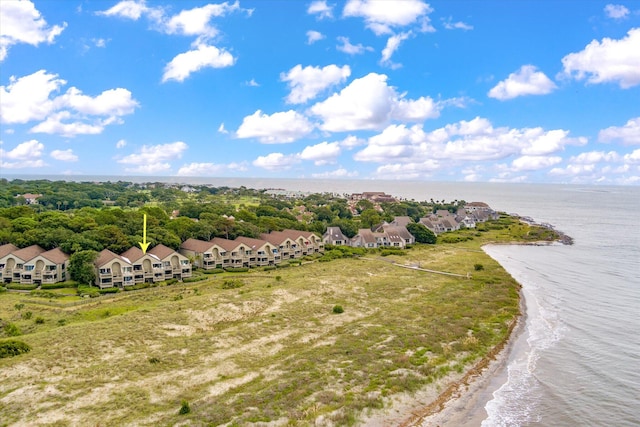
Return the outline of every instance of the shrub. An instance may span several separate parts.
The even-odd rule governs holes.
[[[57,323],[58,323],[59,326],[63,326],[66,325],[67,321],[66,319],[59,319]]]
[[[90,297],[92,298],[100,296],[99,288],[87,286],[79,286],[77,290],[78,297],[79,296],[84,297],[85,295]]]
[[[142,283],[141,283],[131,286],[125,286],[124,289],[126,291],[136,290],[143,289],[150,287],[150,284],[146,282]]]
[[[344,310],[342,306],[340,305],[335,305],[332,310],[334,314],[340,314],[344,312]]]
[[[7,288],[3,286],[0,286],[0,293],[6,292],[7,290]]]
[[[3,327],[4,331],[7,336],[17,336],[21,335],[21,331],[18,326],[12,323],[8,323]]]
[[[152,357],[148,359],[149,363],[153,364],[157,364],[161,362],[160,361],[157,357]]]
[[[228,279],[224,281],[222,285],[222,289],[232,289],[239,288],[243,286],[244,286],[244,282],[238,279]]]
[[[28,320],[32,318],[32,314],[34,314],[30,311],[26,311],[28,312],[22,313],[22,317],[23,319]]]
[[[228,267],[224,269],[226,272],[235,273],[248,272],[249,270],[249,268],[245,267]]]
[[[32,349],[29,345],[21,341],[13,340],[7,340],[9,341],[0,342],[0,358],[12,357],[29,352]]]
[[[184,415],[190,413],[191,411],[189,404],[186,400],[182,400],[181,405],[179,412],[180,415]]]
[[[269,266],[265,266],[263,267],[263,271],[268,271],[275,270],[277,267],[275,265],[271,265]]]
[[[176,278],[170,278],[165,281],[165,285],[169,286],[179,282],[180,281]]]
[[[479,271],[484,270],[484,268],[483,264],[477,263],[475,264],[474,265],[474,269],[475,271]]]
[[[35,324],[44,324],[45,320],[41,317],[39,316],[35,318]]]
[[[77,287],[77,283],[73,281],[66,281],[68,282],[63,282],[44,284],[43,284],[39,287],[44,290],[51,289],[73,288]]]
[[[19,311],[23,308],[24,308],[24,304],[22,303],[16,303],[14,306],[15,309]]]
[[[98,292],[101,294],[106,294],[117,293],[121,290],[120,289],[116,287],[114,287],[110,288],[98,289]]]
[[[216,268],[212,269],[206,270],[201,271],[205,274],[219,274],[224,272],[225,270],[221,268]]]
[[[39,286],[36,284],[29,285],[27,284],[23,284],[11,283],[6,285],[7,289],[20,290],[33,290],[37,288]]]
[[[204,276],[196,276],[192,277],[183,279],[183,282],[186,283],[191,283],[200,281],[208,279]]]

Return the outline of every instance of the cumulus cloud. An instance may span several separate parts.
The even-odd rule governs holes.
[[[562,158],[558,156],[522,156],[512,161],[512,169],[519,172],[522,171],[534,171],[548,168],[557,164],[561,162]]]
[[[307,10],[308,14],[316,15],[317,19],[333,18],[333,6],[329,6],[325,0],[314,0],[309,6]]]
[[[541,128],[516,128],[500,127],[496,128],[486,119],[479,117],[469,121],[461,121],[430,131],[425,131],[422,126],[390,125],[380,133],[369,138],[365,147],[354,155],[355,161],[380,163],[384,165],[377,171],[407,178],[425,176],[444,165],[455,166],[484,161],[492,161],[512,158],[511,171],[532,170],[551,166],[562,160],[559,156],[553,155],[563,150],[568,145],[585,145],[586,139],[569,137],[567,131],[561,130],[546,131]]]
[[[281,143],[290,143],[310,133],[314,127],[305,116],[292,110],[275,113],[271,115],[263,114],[261,110],[257,110],[254,114],[244,118],[242,123],[236,132],[236,137],[241,138],[258,138],[260,142],[268,144]]]
[[[124,148],[127,144],[126,140],[122,139],[120,139],[116,144],[116,148],[121,149],[119,148]]]
[[[59,161],[74,162],[78,160],[78,156],[73,153],[72,149],[69,149],[65,150],[53,150],[50,154],[51,157]]]
[[[420,0],[406,0],[401,2],[393,1],[359,0],[349,0],[345,5],[343,12],[343,17],[360,17],[364,19],[367,28],[371,29],[376,35],[387,34],[392,34],[394,28],[401,28],[413,24],[421,24],[420,28],[426,31],[430,31],[429,26],[424,24],[425,20],[428,24],[428,14],[432,12],[431,7],[426,3]]]
[[[380,63],[383,65],[389,66],[394,69],[399,67],[402,65],[391,62],[391,57],[395,51],[399,48],[400,44],[411,36],[410,32],[402,33],[391,36],[388,39],[385,48],[382,50]]]
[[[238,1],[232,3],[226,2],[219,4],[208,4],[204,6],[183,10],[174,15],[167,15],[167,10],[161,7],[148,7],[144,1],[123,0],[108,10],[97,13],[106,16],[114,16],[136,20],[144,16],[152,22],[155,29],[166,34],[190,36],[196,37],[191,50],[176,55],[165,67],[162,79],[163,82],[174,80],[182,82],[194,72],[204,68],[222,68],[234,65],[235,59],[228,50],[211,45],[209,41],[218,35],[219,31],[210,21],[216,17],[222,17],[237,11],[243,11],[250,15],[254,10],[241,8]]]
[[[247,165],[243,163],[217,164],[204,162],[205,163],[194,163],[186,164],[179,169],[176,176],[218,176],[230,172],[243,171],[247,171]]]
[[[421,98],[417,100],[406,100],[392,87],[387,85],[387,75],[371,73],[366,76],[354,80],[339,93],[333,95],[324,101],[318,103],[311,107],[310,112],[322,119],[321,129],[332,132],[377,129],[387,124],[390,120],[411,121],[419,121],[439,115],[439,106],[428,98]]]
[[[0,169],[38,168],[46,166],[46,163],[41,159],[44,149],[44,145],[35,139],[18,144],[13,150],[6,151],[0,147]]]
[[[259,87],[260,85],[253,77],[252,79],[246,82],[245,83],[246,86],[255,87]]]
[[[594,164],[602,162],[615,162],[621,159],[620,155],[616,152],[612,151],[608,152],[600,151],[590,151],[581,153],[576,156],[573,156],[569,159],[569,163],[586,164]]]
[[[510,74],[506,80],[500,82],[487,93],[489,97],[501,100],[506,100],[515,98],[519,96],[530,95],[541,95],[550,93],[557,87],[545,74],[537,70],[536,66],[530,65],[523,65],[518,71]]]
[[[562,60],[564,75],[579,80],[586,79],[588,83],[594,84],[611,82],[618,83],[621,88],[626,89],[640,84],[640,27],[629,30],[626,36],[619,40],[604,38],[601,42],[594,40],[586,46],[584,50],[566,55]]]
[[[191,50],[177,55],[166,65],[162,79],[163,83],[173,79],[181,83],[193,73],[203,68],[222,68],[232,66],[235,62],[235,58],[227,51],[223,49],[219,49],[214,46],[199,44],[195,50]]]
[[[604,129],[599,132],[598,139],[601,142],[610,142],[619,141],[626,145],[636,145],[640,144],[640,116],[629,120],[625,125],[620,127],[614,126]]]
[[[252,162],[253,165],[270,171],[277,171],[290,169],[294,165],[300,162],[299,156],[294,154],[295,155],[285,155],[281,153],[271,153],[265,156],[260,156]]]
[[[607,4],[604,9],[606,16],[613,19],[622,19],[628,16],[630,12],[629,9],[622,5]]]
[[[328,179],[335,178],[349,178],[358,176],[358,171],[351,171],[351,172],[344,168],[339,168],[332,171],[328,171],[320,173],[313,173],[311,176],[314,178],[323,179],[330,178]]]
[[[337,50],[351,55],[362,54],[366,51],[373,51],[374,48],[360,44],[355,45],[350,43],[349,37],[338,36],[337,40],[341,43],[335,47]]]
[[[289,103],[296,104],[303,103],[315,97],[321,92],[329,87],[344,83],[351,74],[351,68],[347,65],[340,67],[333,64],[323,67],[324,68],[310,66],[304,67],[304,69],[299,63],[286,73],[281,73],[280,78],[282,81],[287,82],[291,91],[285,100]]]
[[[117,162],[129,166],[124,168],[127,172],[142,173],[155,173],[169,170],[171,168],[170,161],[181,158],[184,151],[188,148],[187,144],[181,141],[176,142],[156,145],[143,145],[141,149],[134,153],[117,160]]]
[[[310,30],[306,32],[307,40],[307,44],[311,45],[312,44],[325,38],[325,36],[321,33],[317,31],[311,30]]]
[[[37,46],[41,43],[45,42],[51,44],[55,39],[67,26],[66,22],[50,27],[35,6],[32,1],[28,0],[22,1],[4,1],[0,2],[0,63],[7,57],[10,46],[21,43]]]
[[[315,145],[305,147],[303,151],[300,153],[299,158],[303,160],[313,160],[315,165],[322,165],[335,162],[337,158],[341,153],[340,144],[337,142],[330,143],[326,141]]]
[[[109,89],[94,97],[83,94],[81,90],[73,86],[63,94],[53,97],[67,82],[44,70],[40,70],[30,75],[17,78],[11,77],[9,86],[0,86],[0,122],[10,124],[17,123],[21,124],[37,121],[41,122],[31,128],[30,132],[55,134],[71,137],[81,134],[97,134],[102,132],[107,125],[122,122],[121,116],[133,113],[138,104],[129,90],[123,88]]]

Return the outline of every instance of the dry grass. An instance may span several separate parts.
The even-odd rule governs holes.
[[[221,290],[222,276],[193,284],[149,289],[70,309],[58,309],[28,302],[19,311],[15,307],[25,296],[12,293],[0,294],[0,319],[17,324],[25,335],[17,337],[32,346],[30,354],[0,361],[0,414],[7,425],[172,425],[184,422],[190,425],[251,425],[258,422],[282,425],[353,425],[373,412],[388,409],[393,397],[438,385],[438,380],[463,371],[505,337],[508,323],[518,314],[518,284],[473,243],[413,248],[407,256],[368,260],[340,260],[242,276],[243,288]],[[472,279],[451,278],[393,266],[388,260],[462,274],[472,273]],[[182,401],[188,401],[191,411],[185,415],[178,414]],[[34,313],[29,321],[20,316],[25,310]],[[331,308],[339,304],[345,313],[334,314]],[[473,271],[475,263],[483,263],[485,270]],[[34,322],[36,316],[46,319],[41,325]]]

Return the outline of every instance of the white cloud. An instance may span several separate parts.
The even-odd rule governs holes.
[[[317,31],[311,30],[310,30],[306,32],[307,40],[307,44],[312,44],[325,38],[325,36],[321,33]]]
[[[519,96],[530,95],[541,95],[550,93],[557,87],[545,74],[537,70],[536,66],[530,65],[524,65],[516,72],[510,74],[506,80],[500,82],[487,93],[489,97],[501,100],[513,99]]]
[[[411,24],[422,23],[420,19],[425,19],[432,10],[428,4],[420,0],[388,1],[366,0],[349,0],[346,4],[343,10],[343,16],[348,17],[362,17],[365,21],[367,28],[371,29],[376,35],[387,34],[391,34],[394,28],[407,26]],[[423,23],[422,27],[426,30],[426,26]]]
[[[297,155],[285,155],[281,153],[271,153],[266,156],[260,156],[252,162],[253,165],[271,171],[277,171],[290,169],[293,165],[299,163],[300,159]]]
[[[79,89],[72,87],[64,94],[54,99],[55,108],[69,108],[85,115],[112,116],[121,116],[133,113],[135,109],[138,105],[137,101],[133,100],[130,91],[122,88],[112,89],[104,91],[99,95],[93,98],[82,93]]]
[[[572,156],[569,160],[569,163],[586,164],[593,164],[603,162],[616,162],[620,160],[620,156],[617,152],[611,151],[606,153],[602,151],[591,151],[587,152],[583,152],[576,156]]]
[[[339,168],[338,169],[321,173],[314,173],[310,175],[314,178],[322,179],[331,178],[342,178],[357,177],[359,172],[355,171],[349,172],[346,168]]]
[[[640,163],[640,149],[637,149],[632,152],[628,154],[624,155],[624,162],[626,163],[633,164]]]
[[[341,141],[339,142],[341,147],[343,147],[349,150],[362,145],[366,144],[366,140],[357,137],[352,135],[349,135]]]
[[[116,161],[119,163],[132,166],[124,169],[128,172],[145,173],[154,173],[168,170],[171,168],[170,161],[181,158],[183,153],[188,147],[186,143],[180,141],[171,143],[155,145],[143,145],[141,149],[137,152],[126,156]]]
[[[333,95],[327,99],[312,106],[310,110],[315,116],[320,116],[323,121],[321,129],[334,132],[373,129],[380,128],[393,119],[404,121],[419,121],[432,117],[437,117],[440,108],[428,98],[421,98],[417,100],[404,100],[393,87],[386,85],[387,75],[371,73],[366,76],[354,80],[339,93]]]
[[[191,164],[186,164],[179,169],[176,175],[179,176],[217,176],[226,172],[243,171],[247,171],[247,165],[243,163],[217,164],[213,163],[189,163]]]
[[[33,121],[43,121],[31,128],[30,132],[37,132],[62,135],[72,137],[78,134],[94,134],[101,133],[107,125],[122,122],[121,117],[133,113],[138,104],[127,89],[119,88],[106,90],[96,97],[85,95],[79,89],[72,87],[63,94],[53,98],[51,94],[67,83],[54,74],[49,74],[43,69],[30,75],[19,78],[11,77],[9,86],[0,86],[0,123],[27,123]]]
[[[287,143],[292,142],[308,134],[312,131],[314,126],[302,115],[292,110],[285,112],[279,112],[271,115],[263,114],[261,110],[257,110],[254,114],[244,118],[242,123],[236,132],[237,138],[258,138],[260,142],[268,144],[279,143]]]
[[[532,171],[544,169],[548,168],[557,164],[561,162],[562,158],[558,156],[522,156],[512,161],[512,167],[514,171]]]
[[[124,148],[127,144],[126,140],[122,139],[120,139],[116,144],[116,148],[121,149],[119,148]]]
[[[61,25],[55,25],[50,28],[35,6],[32,1],[28,0],[22,1],[4,1],[0,2],[0,62],[4,60],[7,56],[10,46],[20,43],[30,44],[37,47],[42,42],[52,43],[57,36],[66,28],[66,21]]]
[[[461,21],[456,22],[452,22],[453,17],[449,16],[446,20],[444,18],[442,19],[444,28],[448,30],[452,30],[459,29],[466,31],[473,30],[474,27]]]
[[[629,9],[622,5],[607,4],[604,9],[605,14],[610,18],[615,19],[621,19],[627,17],[630,13]]]
[[[412,34],[409,32],[405,33],[402,33],[391,36],[388,39],[385,48],[382,50],[380,64],[389,66],[394,69],[400,67],[400,64],[396,64],[391,62],[391,57],[395,51],[399,48],[401,42],[409,38]]]
[[[387,179],[400,179],[404,180],[411,179],[416,179],[429,177],[436,171],[442,168],[442,165],[436,160],[429,159],[421,162],[416,162],[398,163],[386,164],[377,168],[375,174],[377,177]]]
[[[59,161],[74,162],[78,160],[78,156],[73,153],[72,149],[69,149],[65,150],[54,150],[50,153],[51,157]]]
[[[329,6],[325,0],[314,0],[309,6],[307,10],[308,14],[316,15],[317,19],[333,18],[333,6]]]
[[[134,20],[138,20],[144,13],[149,13],[153,10],[147,7],[144,0],[137,1],[131,0],[123,0],[118,3],[106,11],[101,11],[97,12],[98,15],[122,17]]]
[[[598,139],[601,142],[606,142],[619,141],[626,145],[636,145],[640,144],[640,116],[629,120],[625,125],[620,127],[614,126],[604,129],[599,132]]]
[[[583,51],[566,55],[562,60],[564,74],[581,81],[586,78],[588,83],[596,83],[617,82],[621,88],[626,89],[640,84],[640,28],[635,28],[628,31],[627,36],[619,40],[605,38],[600,42],[594,40],[586,46]]]
[[[18,123],[23,124],[35,120],[43,120],[54,108],[53,102],[50,98],[51,93],[59,90],[61,86],[65,85],[66,81],[59,79],[56,74],[49,74],[44,70],[40,70],[30,75],[17,78],[11,76],[9,86],[0,86],[0,122],[9,124]]]
[[[300,153],[299,158],[303,160],[310,160],[314,161],[315,165],[322,165],[330,163],[335,163],[336,159],[341,153],[340,145],[338,142],[328,143],[326,141],[312,146],[308,146]]]
[[[229,134],[229,132],[230,131],[226,130],[224,123],[221,123],[217,131],[220,133],[225,134]]]
[[[185,80],[191,73],[206,67],[215,68],[222,68],[232,66],[236,59],[227,51],[223,49],[219,49],[214,46],[199,44],[195,50],[191,50],[177,55],[166,65],[162,79],[163,82],[174,80],[181,82]]]
[[[296,104],[305,102],[317,96],[319,93],[328,88],[343,83],[351,74],[351,68],[347,65],[342,67],[332,64],[322,68],[309,66],[303,68],[299,63],[286,73],[281,73],[280,80],[287,82],[291,91],[286,99],[288,103]]]
[[[586,138],[570,138],[567,131],[561,130],[546,131],[541,128],[525,128],[521,129],[504,127],[494,128],[487,119],[476,118],[470,121],[462,121],[427,132],[419,125],[408,127],[404,125],[390,125],[377,135],[370,137],[365,147],[354,155],[354,159],[358,161],[388,164],[392,161],[396,164],[419,164],[426,163],[432,166],[439,164],[448,164],[453,166],[467,162],[486,161],[522,157],[514,166],[522,168],[527,164],[533,164],[534,158],[547,157],[551,154],[561,151],[568,145],[585,145]],[[540,165],[543,160],[537,159]]]
[[[176,15],[172,16],[165,24],[165,31],[169,34],[192,35],[200,36],[208,39],[217,35],[218,30],[210,24],[211,18],[224,16],[240,9],[238,0],[232,4],[226,2],[219,4],[208,4],[204,6],[182,11]]]
[[[339,51],[349,54],[349,55],[362,54],[366,51],[373,51],[372,47],[365,46],[361,44],[354,45],[350,43],[349,37],[338,36],[337,39],[341,44],[337,45],[336,48]]]
[[[6,151],[0,147],[0,169],[4,168],[8,169],[31,168],[37,168],[46,166],[46,163],[41,159],[44,149],[44,145],[36,140],[31,140],[19,144],[12,150]]]
[[[250,81],[245,82],[246,87],[247,86],[254,87],[259,87],[260,85],[260,84],[256,82],[256,80],[252,78]]]

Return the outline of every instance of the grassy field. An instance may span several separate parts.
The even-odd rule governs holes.
[[[479,249],[483,242],[511,239],[529,231],[514,228],[473,234],[474,238],[458,243],[414,247],[405,254],[318,262],[270,271],[216,275],[202,282],[147,289],[92,299],[80,306],[54,307],[37,303],[48,298],[6,292],[0,295],[1,342],[7,339],[6,324],[14,325],[22,335],[13,338],[29,343],[32,352],[0,361],[0,424],[13,425],[246,425],[268,422],[278,425],[356,425],[368,416],[388,410],[394,397],[407,396],[431,386],[438,393],[449,379],[459,376],[508,335],[508,326],[519,313],[519,285],[495,262]],[[467,275],[471,278],[450,277],[397,266],[393,263]],[[224,282],[235,278],[242,287],[227,289]],[[336,305],[342,306],[344,313],[333,312]]]

